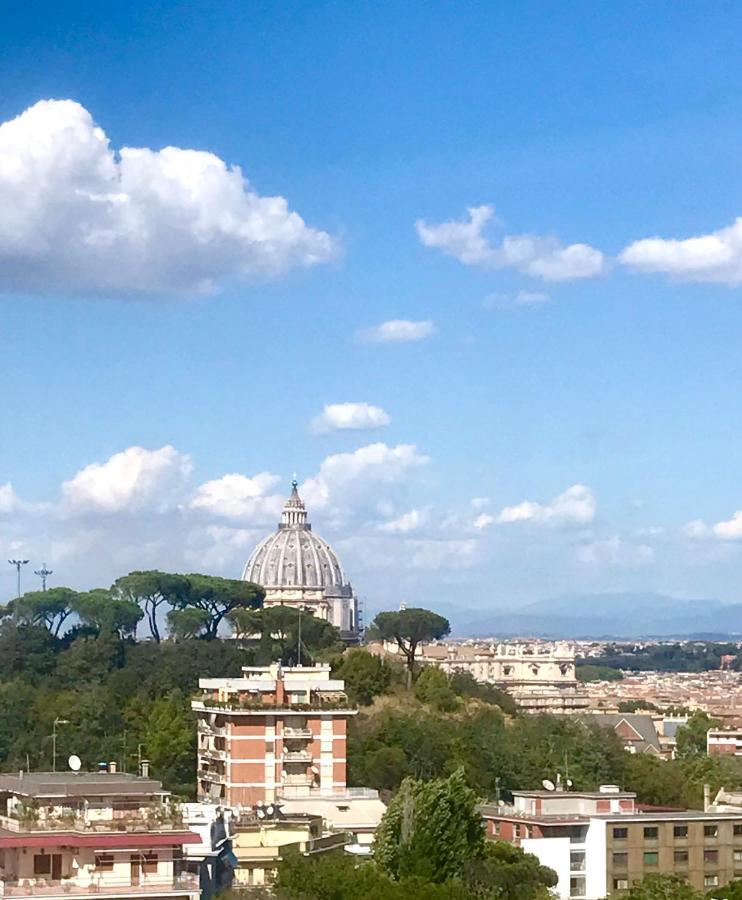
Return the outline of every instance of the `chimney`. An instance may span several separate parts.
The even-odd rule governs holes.
[[[711,805],[710,796],[710,786],[707,782],[703,787],[703,794],[704,812],[708,812]]]
[[[108,765],[108,769],[111,774],[116,774],[117,772],[117,762],[115,761],[110,761]]]
[[[145,759],[141,759],[141,768],[140,773],[141,777],[145,778],[149,777],[149,760]]]

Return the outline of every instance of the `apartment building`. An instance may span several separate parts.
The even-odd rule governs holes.
[[[141,897],[151,900],[200,900],[198,877],[181,870],[182,846],[199,838],[183,827],[180,813],[158,781],[144,777],[106,772],[32,773],[23,772],[13,775],[0,775],[0,897],[43,897],[49,900],[76,900],[94,893],[112,900]]]
[[[198,799],[234,807],[293,798],[331,797],[346,793],[346,736],[348,720],[358,712],[351,707],[344,692],[344,681],[330,678],[330,667],[325,665],[284,668],[278,663],[267,667],[243,667],[241,678],[209,678],[199,680],[201,696],[192,702],[198,721]]]
[[[511,805],[486,805],[482,807],[488,837],[494,840],[506,840],[537,856],[541,862],[555,870],[559,878],[556,890],[559,897],[592,900],[620,896],[636,881],[651,873],[681,873],[693,887],[707,891],[742,876],[742,813],[705,812],[692,810],[655,811],[638,808],[633,793],[621,791],[616,786],[605,786],[596,792],[540,791],[515,791]]]
[[[710,755],[719,755],[742,756],[742,730],[738,729],[731,730],[711,729],[707,732],[707,753]]]

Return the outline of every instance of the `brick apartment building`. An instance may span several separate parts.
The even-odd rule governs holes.
[[[692,810],[674,811],[652,811],[636,807],[635,794],[621,791],[616,786],[605,786],[596,792],[536,791],[515,791],[512,804],[482,806],[488,838],[510,842],[537,856],[543,864],[556,870],[559,880],[556,890],[559,897],[592,900],[621,895],[636,881],[651,873],[674,873],[684,875],[693,887],[707,891],[742,876],[742,813],[705,812]]]
[[[733,730],[711,729],[707,732],[707,751],[709,755],[723,755],[742,756],[742,730],[737,729]]]
[[[243,667],[243,677],[234,679],[220,678],[200,680],[201,697],[191,703],[198,719],[198,799],[235,807],[298,797],[307,798],[337,795],[346,792],[346,735],[348,718],[356,714],[344,694],[344,681],[331,679],[329,666],[283,668],[275,663],[269,667]]]

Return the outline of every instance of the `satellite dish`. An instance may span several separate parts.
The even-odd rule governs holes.
[[[82,764],[79,756],[72,754],[68,759],[68,763],[69,767],[72,771],[77,772],[81,769]]]
[[[261,808],[257,810],[257,815],[259,819],[263,819],[266,815],[265,811]]]
[[[543,779],[542,784],[543,788],[548,791],[555,791],[555,785],[552,781],[548,779]]]
[[[567,779],[566,782],[568,788],[573,786],[573,782],[571,779]]]
[[[266,809],[266,812],[268,816],[272,816],[274,813],[274,809],[273,805],[269,804]]]

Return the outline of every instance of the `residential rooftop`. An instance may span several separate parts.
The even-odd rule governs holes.
[[[31,797],[84,797],[149,796],[163,792],[162,784],[157,780],[132,774],[100,772],[59,773],[39,772],[20,772],[16,774],[0,774],[0,792],[16,794]]]

